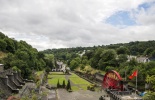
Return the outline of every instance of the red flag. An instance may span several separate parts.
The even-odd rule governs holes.
[[[136,75],[137,77],[138,71],[139,70],[135,70],[132,74],[133,75],[129,76],[129,79],[131,79],[135,77]]]

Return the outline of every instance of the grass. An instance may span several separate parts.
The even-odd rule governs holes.
[[[89,85],[82,85],[80,86],[83,90],[87,90],[87,86]]]
[[[48,76],[49,80],[48,78],[48,84],[53,85],[57,85],[59,79],[59,83],[62,84],[63,84],[63,80],[65,80],[65,84],[67,82],[65,77],[63,73],[64,72],[50,72],[50,74]]]
[[[71,86],[72,91],[78,91],[79,89],[79,87],[75,86]]]
[[[87,86],[90,84],[92,84],[87,81],[83,79],[76,75],[77,74],[71,73],[73,74],[69,75],[69,78],[72,83],[76,85],[75,87],[74,85],[72,86],[71,87],[73,91],[77,91],[81,88],[83,90],[87,90]],[[67,84],[68,79],[67,81],[64,73],[63,75],[63,72],[51,72],[48,76],[48,84],[51,85],[56,86],[58,82],[59,79],[59,83],[62,84],[64,79],[65,81],[66,86]]]
[[[75,84],[91,84],[89,82],[81,78],[75,74],[74,73],[69,77],[70,81],[71,81]]]
[[[41,76],[39,75],[43,74],[44,71],[37,71],[36,74],[37,76]]]
[[[74,77],[70,78],[70,82],[71,81],[75,84],[88,84],[86,85],[91,84],[89,82],[81,78],[72,78]]]
[[[58,78],[48,79],[48,84],[53,85],[57,85],[59,79],[59,83],[62,84],[63,84],[63,80],[65,80],[65,85],[67,82],[65,78],[65,77],[60,77],[62,78]]]
[[[50,72],[49,75],[64,75],[64,73],[62,72]]]

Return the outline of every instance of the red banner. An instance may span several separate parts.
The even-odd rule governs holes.
[[[131,74],[133,75],[129,76],[129,79],[131,79],[137,76],[138,72],[138,70],[136,70]]]

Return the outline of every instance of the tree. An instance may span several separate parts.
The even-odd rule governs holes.
[[[143,100],[155,100],[155,92],[149,92],[151,91],[148,92],[144,95]]]
[[[111,50],[106,50],[102,52],[100,56],[101,58],[99,61],[98,65],[100,69],[104,70],[106,67],[106,66],[110,66],[115,67],[117,63],[115,62],[117,62],[116,59],[116,52],[115,51],[110,49]]]
[[[4,39],[6,37],[1,31],[0,34],[0,39]]]
[[[5,51],[7,46],[7,43],[3,40],[0,39],[0,51]]]
[[[118,59],[117,60],[119,64],[126,62],[128,59],[127,60],[127,55],[123,54],[119,54],[121,55],[118,55]]]
[[[152,57],[155,58],[155,49],[151,54]]]
[[[154,49],[155,48],[150,47],[152,48],[148,48],[144,51],[144,55],[146,55],[150,56]]]
[[[58,88],[60,88],[60,85],[59,80],[58,78],[57,87]]]
[[[68,78],[68,82],[66,87],[67,91],[71,91],[72,90],[71,87],[70,80]]]
[[[129,50],[125,47],[121,47],[117,49],[117,52],[118,56],[120,54],[125,54],[129,53]]]
[[[16,52],[15,51],[15,46],[13,40],[9,38],[5,38],[4,41],[7,43],[6,50],[12,53]]]
[[[63,80],[62,88],[63,87],[64,89],[66,85],[65,84],[65,80]]]
[[[21,70],[15,66],[13,66],[12,69],[14,71],[21,72]]]
[[[25,51],[17,50],[15,54],[16,55],[18,59],[25,61],[29,60],[29,58],[30,58],[28,53]]]

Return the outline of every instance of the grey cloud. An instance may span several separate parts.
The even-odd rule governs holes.
[[[80,46],[89,46],[109,44],[115,43],[128,42],[136,40],[144,40],[153,39],[143,32],[151,33],[150,35],[154,34],[151,32],[153,27],[147,28],[147,25],[143,25],[146,23],[152,22],[154,25],[153,17],[151,17],[152,13],[151,11],[154,11],[155,7],[152,7],[147,13],[142,13],[137,14],[136,20],[140,22],[144,19],[146,21],[143,21],[144,24],[141,26],[126,27],[122,29],[109,25],[104,22],[107,18],[117,11],[122,10],[127,10],[136,9],[140,3],[141,4],[148,1],[146,0],[141,0],[137,1],[125,0],[120,1],[114,0],[110,0],[106,1],[102,0],[0,0],[0,30],[6,32],[7,35],[19,40],[22,39],[26,41],[32,45],[40,50],[51,48],[73,47]],[[140,34],[143,34],[143,37],[139,37]],[[148,12],[151,15],[146,16]],[[137,31],[139,29],[142,31]],[[133,36],[133,32],[134,34],[136,36]]]

